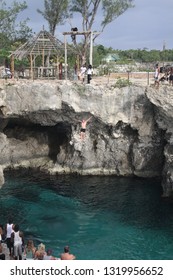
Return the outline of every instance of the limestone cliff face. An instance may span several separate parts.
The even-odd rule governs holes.
[[[163,178],[162,182],[163,190],[165,195],[168,196],[172,195],[173,189],[173,88],[168,86],[162,86],[158,91],[152,90],[151,89],[147,91],[147,96],[152,104],[154,105],[155,119],[156,122],[159,128],[163,131],[164,135],[164,142],[163,151],[164,159],[164,163],[162,171],[162,178]]]
[[[22,81],[14,84],[1,85],[0,94],[0,162],[1,168],[15,168],[20,166],[31,167],[36,167],[51,173],[62,173],[97,174],[112,174],[120,176],[162,177],[164,194],[170,195],[172,191],[173,173],[173,151],[172,147],[173,135],[172,117],[173,107],[173,90],[167,86],[155,90],[151,87],[134,86],[118,89],[113,86],[93,85],[82,85],[77,82],[62,81],[46,82],[42,81],[26,82]],[[80,140],[80,121],[89,117],[93,116],[87,126],[85,141]]]

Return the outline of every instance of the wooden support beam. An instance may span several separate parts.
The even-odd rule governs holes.
[[[91,33],[91,31],[80,32],[76,31],[73,31],[69,32],[63,32],[63,35],[86,35]]]

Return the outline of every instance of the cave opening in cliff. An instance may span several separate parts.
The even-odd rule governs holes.
[[[65,150],[68,146],[68,143],[71,136],[71,128],[70,124],[66,123],[58,123],[57,125],[53,127],[49,127],[48,134],[49,155],[49,157],[55,162],[56,162],[57,156],[60,151],[60,147],[63,146]]]
[[[7,137],[8,138],[12,138],[17,139],[22,141],[26,141],[28,138],[29,137],[33,137],[39,139],[39,134],[45,134],[47,130],[47,128],[42,126],[38,124],[35,124],[27,120],[21,119],[9,119],[4,129],[3,128],[3,132]],[[41,136],[40,139],[41,141]]]
[[[48,149],[48,154],[49,158],[55,162],[56,162],[57,156],[60,151],[60,147],[62,146],[67,147],[68,145],[68,139],[70,139],[71,135],[71,125],[65,122],[63,123],[59,123],[54,126],[43,126],[36,124],[33,123],[29,121],[20,119],[9,119],[3,131],[3,132],[9,139],[11,138],[22,141],[29,141],[29,138],[33,138],[37,140],[38,145],[47,145]]]

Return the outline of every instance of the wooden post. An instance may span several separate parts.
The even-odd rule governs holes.
[[[76,36],[79,35],[83,35],[88,37],[90,34],[90,52],[89,61],[92,66],[93,62],[93,35],[98,35],[102,32],[95,32],[89,31],[77,32],[79,31],[75,32],[74,31],[70,32],[63,32],[64,37],[66,35]],[[66,43],[66,37],[65,39],[65,45]],[[66,46],[65,47],[66,49]]]
[[[44,50],[43,48],[42,55],[42,66],[44,67],[45,62],[44,59]]]
[[[11,58],[11,67],[12,79],[14,79],[14,55],[12,55]]]
[[[67,80],[67,46],[66,35],[64,35],[64,39],[65,51],[65,80]]]
[[[34,80],[33,67],[33,58],[31,53],[30,55],[30,67],[31,75],[31,79]]]
[[[80,64],[79,59],[79,55],[76,56],[75,69],[75,73],[77,80],[79,80],[80,70]]]
[[[59,57],[57,56],[56,70],[56,78],[60,77],[59,76]]]
[[[76,60],[77,64],[77,75],[79,73],[80,67],[80,62],[79,55],[77,55],[77,62]]]
[[[62,63],[63,62],[59,63],[59,79],[62,80]]]
[[[90,60],[90,65],[93,65],[93,32],[91,32],[90,37],[90,57],[89,62]]]
[[[130,79],[130,71],[127,71],[128,75],[128,82]]]
[[[147,85],[149,85],[149,75],[150,75],[148,70],[147,75]]]

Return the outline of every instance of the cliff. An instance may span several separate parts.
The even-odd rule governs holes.
[[[157,90],[149,86],[132,86],[119,89],[112,84],[107,86],[96,83],[88,85],[83,85],[77,82],[63,81],[20,81],[20,82],[1,84],[0,89],[0,149],[1,153],[0,160],[0,184],[3,185],[3,170],[8,168],[29,167],[38,168],[52,174],[59,173],[76,173],[83,174],[128,176],[151,177],[161,177],[164,195],[168,196],[172,194],[173,176],[173,88],[166,85]],[[86,118],[93,116],[87,126],[85,141],[81,141],[80,136],[81,120]]]

